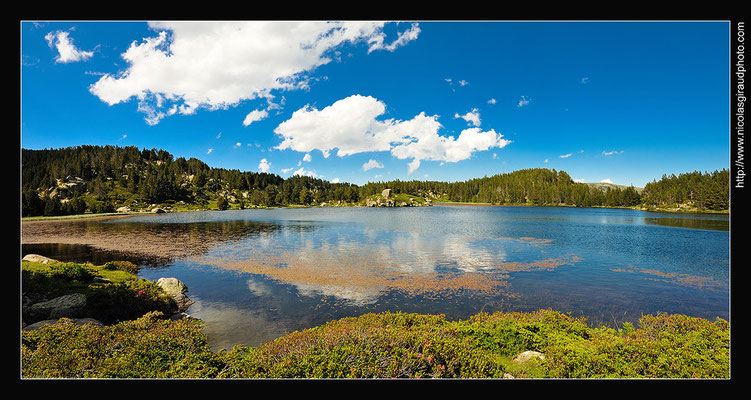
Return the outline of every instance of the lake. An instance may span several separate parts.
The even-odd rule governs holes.
[[[480,312],[533,311],[544,307],[586,318],[590,326],[620,327],[623,322],[636,323],[642,314],[679,313],[710,319],[729,319],[729,219],[728,215],[648,212],[628,209],[541,207],[437,206],[412,208],[290,208],[169,213],[100,220],[73,220],[22,224],[23,253],[35,253],[66,261],[91,261],[99,265],[111,259],[127,259],[144,266],[139,276],[153,281],[161,277],[177,277],[189,287],[188,296],[195,301],[187,313],[206,321],[205,331],[214,350],[238,345],[254,346],[293,331],[320,325],[330,320],[372,312],[393,311],[444,314],[449,319],[463,319]]]

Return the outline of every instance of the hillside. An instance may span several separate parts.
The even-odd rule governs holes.
[[[285,179],[275,174],[214,168],[195,158],[176,158],[165,150],[109,146],[82,146],[59,149],[32,150],[22,149],[22,216],[46,216],[123,211],[150,211],[158,207],[169,211],[290,206],[312,206],[367,205],[368,199],[388,189],[398,200],[394,204],[420,204],[430,201],[468,202],[502,205],[548,205],[553,206],[674,208],[684,210],[727,210],[729,202],[729,182],[727,170],[666,176],[647,185],[643,189],[600,183],[576,183],[566,172],[540,168],[525,169],[459,182],[421,181],[406,181],[370,182],[361,186],[348,183],[336,183],[305,176],[293,176]]]
[[[607,192],[608,189],[615,189],[624,190],[628,188],[629,186],[615,184],[602,182],[595,183],[585,183],[588,185],[595,188],[599,189],[604,192]],[[641,194],[644,188],[634,187],[637,193]]]

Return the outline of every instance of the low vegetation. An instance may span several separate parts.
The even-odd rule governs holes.
[[[115,301],[130,309],[135,318],[98,326],[93,324],[78,325],[68,318],[21,334],[21,375],[26,378],[505,378],[729,378],[729,323],[721,319],[714,321],[680,315],[659,314],[642,316],[637,329],[627,323],[620,329],[588,327],[585,320],[551,310],[523,313],[478,314],[466,320],[450,321],[443,316],[401,313],[380,313],[336,320],[315,328],[294,332],[257,347],[236,346],[232,349],[212,352],[202,331],[202,322],[194,319],[169,320],[170,307],[161,308],[165,298],[160,289],[113,264],[97,266],[68,263],[56,265],[23,262],[23,289],[60,292],[82,291],[98,302]],[[519,353],[530,350],[543,353],[545,357],[519,363],[513,360]],[[149,299],[145,302],[133,301],[138,298]]]
[[[151,311],[157,311],[170,315],[178,309],[175,301],[153,282],[137,278],[138,267],[132,263],[123,261],[110,262],[101,266],[95,266],[91,264],[69,263],[46,263],[22,261],[22,289],[24,296],[37,302],[75,293],[85,294],[87,306],[79,313],[107,324],[135,319]],[[25,312],[24,322],[29,323],[38,322]]]

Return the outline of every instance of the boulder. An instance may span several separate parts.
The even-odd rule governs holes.
[[[165,213],[167,212],[164,209],[157,207],[151,210],[152,213],[158,213],[156,214]]]
[[[128,213],[132,211],[129,206],[123,206],[116,209],[116,212],[121,213]]]
[[[79,293],[75,293],[58,297],[48,301],[33,304],[25,310],[25,314],[24,319],[30,321],[37,321],[49,319],[58,319],[63,317],[70,318],[82,317],[83,310],[86,305],[86,295]]]
[[[521,353],[512,361],[519,363],[523,363],[528,361],[534,358],[537,358],[541,360],[545,360],[545,356],[542,353],[534,351],[526,351]]]
[[[384,189],[382,192],[382,196],[386,197],[387,199],[390,195],[390,191],[392,190],[388,189]]]
[[[36,254],[26,254],[28,255],[24,256],[22,260],[32,262],[40,262],[44,264],[55,263],[59,261],[52,259]]]
[[[169,295],[174,299],[178,306],[179,313],[187,310],[194,302],[185,295],[184,293],[188,291],[187,285],[175,278],[159,278],[155,284],[160,287]]]

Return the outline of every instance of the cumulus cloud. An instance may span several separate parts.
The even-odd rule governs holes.
[[[602,183],[606,183],[613,184],[612,179],[611,181],[608,177],[607,179],[604,179],[599,182]]]
[[[460,115],[456,112],[454,118],[459,118],[463,119],[469,123],[470,124],[476,126],[480,126],[481,124],[480,116],[479,112],[477,108],[475,108],[463,115]]]
[[[307,162],[311,162],[312,160],[312,156],[308,153],[307,152],[303,158],[303,161]]]
[[[374,168],[385,168],[382,164],[375,160],[374,159],[370,159],[370,160],[362,165],[362,169],[363,171],[367,171]]]
[[[522,107],[528,105],[530,102],[530,100],[525,97],[527,96],[522,96],[518,103],[517,102],[517,107]]]
[[[65,31],[57,31],[55,32],[51,32],[45,35],[45,39],[50,47],[54,48],[58,51],[58,55],[55,56],[55,63],[66,63],[86,60],[93,56],[93,51],[84,51],[80,50],[73,44],[72,40],[69,36],[69,32]]]
[[[306,176],[316,178],[319,176],[314,172],[309,170],[305,170],[303,166],[297,170],[293,172],[293,176]]]
[[[469,158],[473,152],[504,147],[511,143],[493,130],[483,131],[476,127],[463,130],[457,138],[437,134],[442,126],[437,120],[437,115],[429,116],[422,112],[411,119],[404,121],[392,119],[380,120],[375,119],[385,113],[386,107],[384,103],[370,96],[352,95],[320,110],[308,105],[294,112],[290,119],[282,123],[273,131],[284,140],[276,148],[281,150],[288,149],[301,152],[308,152],[318,149],[326,157],[335,150],[338,157],[365,152],[390,151],[393,156],[399,159],[414,159],[409,170],[414,171],[419,165],[420,160],[455,162]]]
[[[322,21],[170,21],[149,23],[150,27],[157,32],[156,36],[144,38],[141,42],[134,41],[121,56],[129,66],[118,74],[106,74],[89,87],[90,92],[110,106],[137,98],[140,112],[146,113],[147,122],[154,124],[164,117],[175,114],[192,114],[199,108],[214,110],[235,106],[243,101],[259,98],[273,99],[272,91],[301,89],[309,86],[309,74],[318,67],[332,61],[331,53],[343,45],[364,42],[369,45],[369,51],[382,50],[391,51],[417,37],[420,29],[415,25],[401,33],[393,43],[385,43],[384,22],[368,21],[327,22]]]
[[[258,170],[261,172],[268,172],[271,166],[271,163],[266,160],[268,159],[264,158],[262,158],[258,166]]]
[[[265,110],[254,110],[247,114],[243,122],[243,126],[247,126],[254,122],[259,121],[268,117],[269,113]]]
[[[339,178],[335,178],[330,181],[332,183],[339,183],[340,181],[340,179]]]

